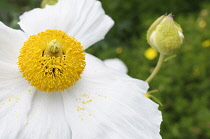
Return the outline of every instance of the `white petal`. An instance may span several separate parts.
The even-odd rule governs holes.
[[[27,123],[27,116],[31,106],[31,102],[33,95],[33,93],[35,90],[36,89],[30,86],[26,83],[24,83],[23,79],[12,83],[14,84],[10,86],[5,86],[5,88],[1,87],[0,88],[1,95],[0,98],[0,137],[3,139],[16,139],[19,133]]]
[[[104,38],[105,35],[114,24],[113,20],[105,14],[100,2],[95,0],[59,0],[58,4],[51,6],[47,6],[43,9],[38,8],[31,11],[27,12],[20,16],[20,20],[19,24],[24,31],[29,35],[33,35],[38,33],[47,29],[52,29],[61,30],[76,38],[77,40],[81,42],[85,49],[91,45]]]
[[[0,138],[5,139],[16,139],[19,133],[27,123],[27,116],[31,106],[32,97],[35,90],[35,88],[30,86],[27,81],[22,78],[21,76],[22,76],[20,72],[18,72],[18,66],[16,65],[5,63],[0,61]]]
[[[63,104],[63,100],[60,92],[54,92],[48,93],[44,92],[36,91],[28,118],[28,122],[24,129],[19,133],[18,139],[71,139],[71,131],[66,121],[66,119],[64,113]]]
[[[16,65],[5,63],[0,61],[0,101],[1,101],[8,98],[13,94],[16,92],[11,90],[17,90],[15,89],[20,87],[19,86],[26,84],[27,86],[27,81],[26,81],[23,79],[21,74],[18,69],[18,66]]]
[[[128,70],[126,66],[120,59],[116,58],[112,59],[108,59],[104,60],[105,65],[108,66],[108,67],[113,69],[119,72],[126,73],[128,72]]]
[[[0,61],[7,63],[16,64],[18,59],[19,51],[20,48],[23,44],[26,39],[26,38],[25,34],[21,31],[19,30],[15,30],[11,28],[8,27],[1,22],[0,23],[0,51]]]
[[[86,58],[87,66],[82,78],[76,83],[77,84],[63,93],[64,105],[66,117],[67,121],[71,128],[72,132],[72,138],[79,139],[85,139],[83,138],[92,139],[157,139],[161,138],[159,133],[160,129],[160,124],[162,120],[161,114],[158,109],[158,105],[153,102],[149,99],[142,95],[146,92],[148,88],[148,84],[142,81],[134,79],[122,73],[117,72],[109,69],[105,66],[103,62],[87,54]]]
[[[0,81],[3,81],[11,79],[20,78],[21,78],[21,73],[19,71],[17,63],[16,65],[7,63],[0,61]],[[1,83],[0,85],[1,87]]]

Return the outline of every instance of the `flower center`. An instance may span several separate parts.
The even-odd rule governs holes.
[[[85,54],[83,54],[84,50],[80,43],[74,38],[69,36],[65,33],[59,30],[47,30],[36,35],[32,35],[24,44],[21,49],[20,54],[18,58],[19,59],[18,63],[20,71],[22,73],[22,77],[26,79],[30,84],[38,89],[38,90],[47,92],[63,90],[72,86],[75,82],[81,78],[80,74],[84,71],[85,65]]]

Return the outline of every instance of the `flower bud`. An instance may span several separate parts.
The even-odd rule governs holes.
[[[176,23],[173,19],[173,15],[171,14],[167,15],[164,15],[160,17],[152,24],[147,33],[147,40],[148,42],[151,46],[153,48],[161,54],[166,55],[168,55],[175,54],[177,50],[181,47],[181,45],[183,42],[184,36],[182,32],[182,30],[179,24]]]
[[[41,4],[41,8],[45,8],[46,5],[53,5],[57,3],[59,1],[57,0],[43,0]]]

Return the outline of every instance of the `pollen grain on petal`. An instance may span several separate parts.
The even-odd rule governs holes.
[[[77,107],[77,111],[81,111],[82,109],[82,111],[86,109],[84,108],[83,108],[79,106]]]
[[[91,98],[90,100],[84,101],[82,101],[82,104],[87,104],[93,101],[92,100]]]

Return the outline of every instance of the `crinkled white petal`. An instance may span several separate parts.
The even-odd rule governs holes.
[[[16,65],[5,63],[0,61],[0,101],[5,100],[3,99],[9,98],[13,93],[14,95],[15,91],[11,91],[11,90],[15,90],[16,88],[17,87],[18,87],[25,84],[27,85],[27,80],[26,82],[23,78],[22,80],[22,76],[20,72],[18,72],[18,66]]]
[[[95,0],[59,0],[58,4],[51,6],[47,6],[43,9],[38,8],[31,11],[27,12],[20,16],[20,20],[19,24],[26,34],[33,35],[38,33],[47,29],[52,29],[61,30],[65,32],[69,35],[75,37],[83,45],[85,49],[91,45],[104,38],[106,34],[114,24],[113,20],[105,14],[100,2]]]
[[[16,139],[16,138],[19,133],[27,123],[27,115],[30,109],[32,97],[33,97],[33,92],[35,90],[33,87],[27,86],[21,85],[23,86],[19,86],[14,89],[6,90],[2,89],[5,91],[3,92],[1,88],[1,93],[7,93],[13,94],[11,96],[0,101],[0,137],[3,139]],[[32,92],[28,94],[28,90],[31,90]]]
[[[8,27],[1,22],[0,23],[0,51],[0,61],[7,63],[16,64],[18,59],[17,58],[19,54],[19,50],[23,44],[26,39],[27,39],[25,34],[22,31],[13,29]]]
[[[30,86],[21,76],[21,73],[18,72],[18,68],[17,65],[10,64],[6,63],[0,61],[0,113],[0,138],[3,139],[16,139],[16,138],[19,133],[27,123],[27,116],[31,106],[31,102],[35,88]]]
[[[65,114],[64,116],[63,100],[62,96],[60,92],[53,92],[49,93],[43,92],[37,90],[35,93],[32,104],[31,109],[28,116],[28,122],[27,124],[22,130],[19,134],[18,139],[71,139],[71,130],[66,121]]]
[[[105,65],[119,72],[126,73],[128,72],[127,66],[119,59],[117,58],[113,58],[115,59],[108,59],[104,60]]]
[[[0,138],[5,139],[16,139],[16,138],[19,133],[27,123],[27,116],[31,106],[31,102],[35,88],[34,88],[30,86],[22,79],[17,79],[10,82],[5,82],[4,84],[4,88],[1,84],[0,91],[1,92],[0,99]]]
[[[146,92],[148,88],[148,84],[142,81],[134,79],[124,74],[110,69],[105,66],[103,62],[92,56],[87,54],[86,59],[87,65],[81,79],[77,82],[75,86],[63,92],[63,96],[65,113],[67,121],[72,131],[72,139],[85,139],[83,138],[91,139],[157,139],[161,138],[159,133],[160,129],[160,124],[162,120],[161,113],[158,109],[158,105],[153,102],[149,99],[142,95]]]

